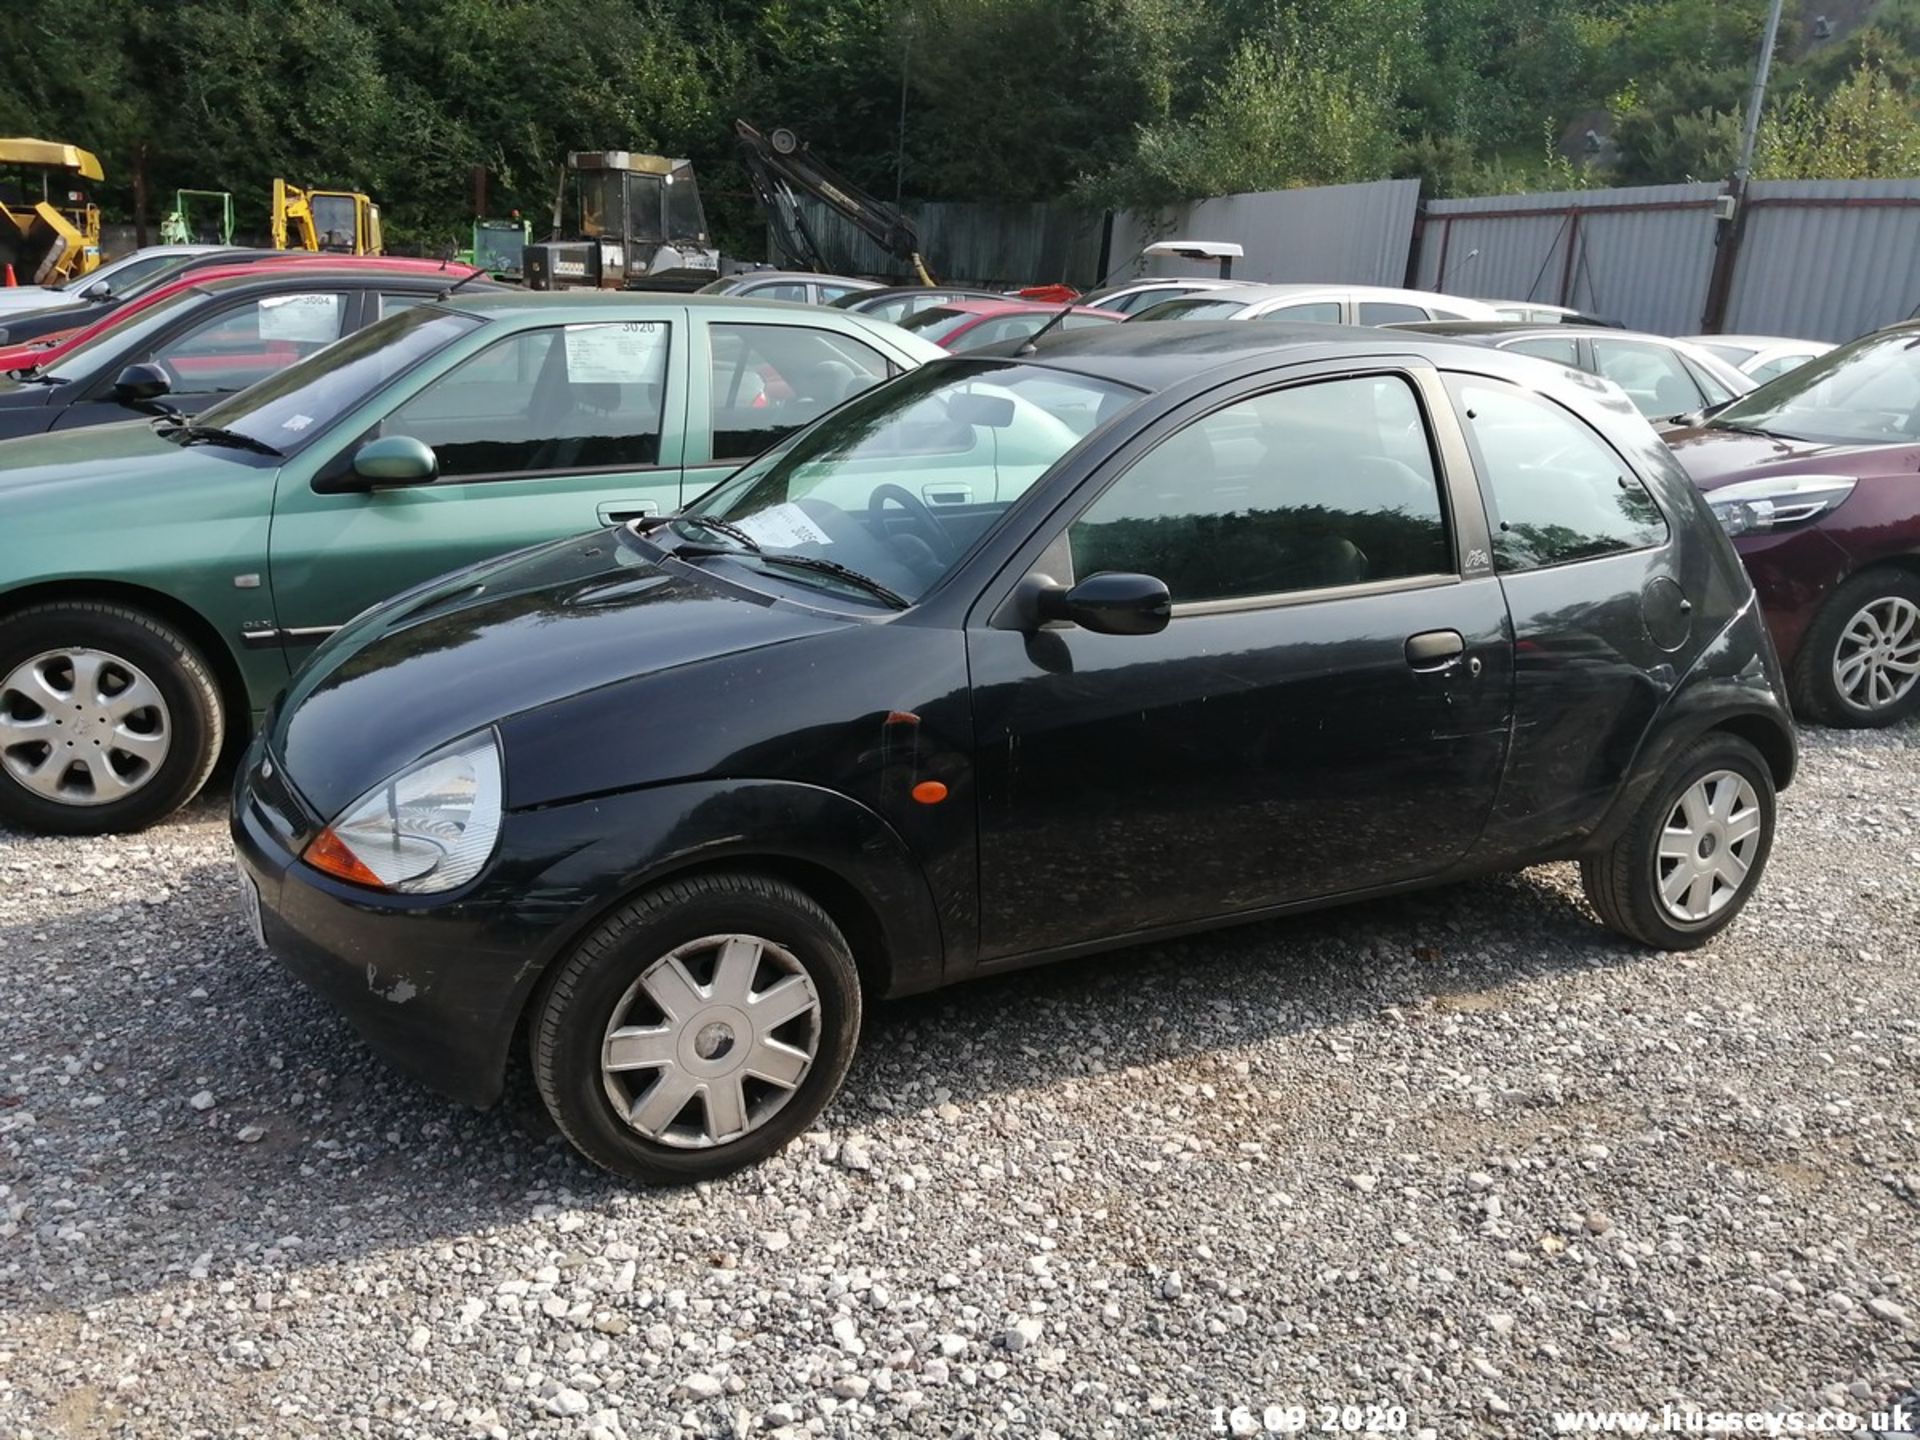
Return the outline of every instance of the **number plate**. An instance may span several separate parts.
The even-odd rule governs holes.
[[[236,857],[235,864],[238,887],[238,907],[248,931],[257,945],[266,949],[261,902],[257,884]]]

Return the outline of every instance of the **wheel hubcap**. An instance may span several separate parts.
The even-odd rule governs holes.
[[[1707,775],[1684,791],[1670,813],[1661,837],[1655,869],[1656,887],[1670,916],[1694,923],[1712,918],[1737,897],[1746,882],[1763,835],[1764,817],[1757,791],[1744,776],[1723,769]]]
[[[1920,680],[1920,606],[1901,596],[1888,596],[1869,602],[1848,621],[1837,646],[1832,663],[1834,683],[1841,696],[1852,706],[1865,711],[1880,710],[1905,698]]]
[[[737,1140],[766,1123],[787,1103],[811,1069],[820,1038],[820,1003],[810,976],[793,953],[765,938],[741,934],[704,937],[676,949],[652,963],[616,1003],[605,1032],[601,1064],[604,1089],[617,1114],[637,1133],[654,1142],[684,1148],[704,1148]]]
[[[0,683],[0,764],[17,782],[40,797],[65,805],[94,806],[122,800],[148,784],[166,759],[171,743],[170,717],[159,689],[138,666],[105,651],[73,648],[44,652],[18,665]]]

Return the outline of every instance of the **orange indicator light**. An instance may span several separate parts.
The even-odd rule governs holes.
[[[926,805],[938,804],[948,797],[949,789],[944,783],[933,780],[917,783],[912,790],[912,797],[916,802]]]

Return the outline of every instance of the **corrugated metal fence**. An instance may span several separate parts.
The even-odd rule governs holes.
[[[1259,282],[1338,282],[1397,286],[1403,283],[1419,200],[1419,181],[1398,180],[1231,195],[1159,212],[1118,212],[1114,217],[1110,265],[1118,279],[1147,272],[1138,255],[1147,243],[1160,239],[1185,238],[1237,241],[1245,247],[1245,257],[1234,264],[1234,277]],[[1154,261],[1153,274],[1217,274],[1215,265]]]
[[[1682,334],[1698,328],[1712,268],[1717,184],[1693,184],[1431,201],[1424,209],[1416,286],[1491,299],[1530,300],[1569,306],[1614,318],[1633,328]]]
[[[1730,333],[1783,334],[1838,341],[1911,316],[1920,301],[1920,180],[1778,181],[1752,183],[1747,199],[1747,216],[1732,284],[1725,330]]]
[[[915,210],[929,264],[945,280],[1002,287],[1062,280],[1086,289],[1108,272],[1118,279],[1148,271],[1138,252],[1153,240],[1179,237],[1237,241],[1247,250],[1233,273],[1246,280],[1401,284],[1483,298],[1529,300],[1574,306],[1641,329],[1683,335],[1701,330],[1720,255],[1719,184],[1637,187],[1431,201],[1421,207],[1415,180],[1232,195],[1159,212],[1101,213],[1062,202],[1024,205],[928,204]],[[1726,276],[1724,330],[1839,340],[1906,318],[1920,305],[1920,180],[1755,182],[1749,189]],[[810,204],[807,214],[833,266],[853,273],[904,276],[906,269],[826,208]],[[1154,261],[1153,273],[1213,273],[1210,266]]]

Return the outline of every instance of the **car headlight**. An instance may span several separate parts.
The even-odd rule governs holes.
[[[313,839],[302,856],[307,863],[333,876],[369,887],[409,894],[445,892],[471,881],[489,858],[497,842],[502,812],[502,770],[497,739],[491,730],[458,741],[426,756],[357,800]]]
[[[1773,531],[1807,522],[1834,509],[1851,494],[1857,482],[1854,477],[1831,475],[1797,475],[1760,478],[1736,483],[1707,492],[1707,503],[1730,536]]]

